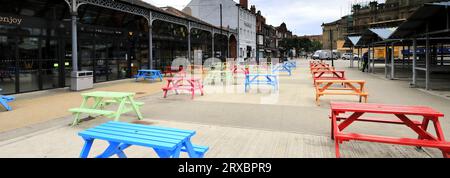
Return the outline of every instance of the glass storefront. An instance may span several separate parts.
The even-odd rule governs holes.
[[[70,76],[72,69],[72,55],[71,18],[68,5],[62,0],[57,1],[43,0],[3,0],[0,9],[0,65],[0,94],[11,94],[58,88],[70,86]],[[80,70],[94,71],[94,82],[103,82],[128,78],[136,74],[138,69],[146,69],[150,68],[149,59],[149,33],[148,22],[144,17],[87,4],[79,6],[78,13],[78,66]],[[154,68],[161,69],[170,65],[172,60],[179,57],[188,58],[188,27],[158,20],[154,20],[152,25],[153,44],[152,49],[153,54]],[[192,46],[191,57],[197,52],[201,54],[204,60],[212,56],[211,36],[209,32],[193,29],[191,33],[191,42]],[[217,38],[215,42],[215,52],[221,56],[227,53],[226,46],[218,44],[226,41],[226,36],[222,38]]]
[[[63,1],[33,0],[23,0],[19,1],[7,0],[0,7],[0,17],[9,19],[0,21],[0,82],[1,94],[12,94],[57,88],[70,86],[70,75],[72,68],[71,29],[70,14],[67,4]],[[94,81],[101,82],[128,78],[137,73],[138,69],[149,69],[148,56],[148,29],[147,20],[138,16],[91,5],[82,5],[79,9],[78,39],[79,47],[79,70],[90,70],[95,72]]]

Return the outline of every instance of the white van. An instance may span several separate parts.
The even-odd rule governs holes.
[[[318,50],[318,52],[317,50],[313,56],[313,59],[327,60],[331,60],[331,51],[329,50]]]

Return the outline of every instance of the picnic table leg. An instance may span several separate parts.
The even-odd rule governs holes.
[[[334,137],[335,134],[334,134],[337,121],[336,114],[337,113],[332,112],[331,115],[331,138],[332,140],[336,139]]]
[[[79,122],[79,118],[81,114],[82,113],[75,113],[74,116],[74,120],[72,124],[72,126],[74,126],[78,124]],[[89,97],[85,97],[84,95],[82,103],[80,107],[81,108],[85,108],[85,106]]]
[[[85,143],[80,154],[80,158],[87,158],[88,156],[94,140],[95,139],[83,138],[85,142]]]
[[[172,85],[174,84],[172,82],[174,81],[168,81],[167,86],[166,84],[166,88],[169,88],[171,83],[172,83]],[[167,98],[167,94],[169,90],[164,90],[164,98]]]
[[[424,117],[422,122],[421,127],[423,130],[427,131],[428,126],[429,124],[429,120],[430,122],[429,118],[425,117]],[[423,140],[424,139],[419,133],[418,138],[419,140]],[[422,149],[422,147],[420,146],[415,147],[418,149]]]
[[[129,101],[135,113],[138,115],[138,119],[141,120],[143,119],[143,117],[138,106],[137,105],[133,97],[130,96],[126,98],[129,100]]]
[[[180,154],[182,146],[178,146],[172,153],[173,154],[169,157],[174,158],[179,158],[180,156]]]
[[[101,97],[97,97],[99,98],[95,98],[95,103],[94,101],[93,109],[98,109],[98,107],[101,107],[103,109],[104,106],[102,102],[103,98]]]
[[[0,98],[0,104],[4,106],[4,107],[7,111],[11,111],[12,109],[4,99]]]
[[[246,77],[244,86],[245,88],[245,92],[247,93],[249,89],[248,90],[249,86],[249,79],[250,78]]]
[[[445,141],[445,137],[442,131],[442,128],[440,123],[438,119],[439,118],[434,118],[433,121],[436,133],[437,136],[439,141]],[[442,149],[441,150],[444,158],[449,158],[450,156],[450,150],[446,150]]]
[[[203,85],[202,82],[198,81],[197,83],[201,92],[201,96],[205,96],[204,95]]]
[[[126,98],[122,98],[121,97],[119,106],[115,114],[115,121],[118,122],[122,113],[123,113],[126,100]]]
[[[339,143],[340,143],[338,138],[335,138],[335,152],[336,158],[340,158],[340,152]]]
[[[110,140],[109,145],[104,152],[96,157],[97,158],[108,158],[116,154],[118,154],[119,157],[124,157],[124,156],[126,157],[124,153],[122,152],[124,151],[119,150],[120,143],[116,142],[111,142]]]
[[[154,148],[154,150],[160,158],[170,158],[171,155],[170,152],[166,151],[167,150],[162,150]]]
[[[204,156],[205,155],[196,153],[192,144],[190,141],[191,140],[187,140],[184,144],[183,142],[183,145],[186,149],[186,151],[188,154],[190,158],[203,158]]]
[[[316,105],[319,106],[320,106],[320,97],[321,95],[320,94],[316,94]]]

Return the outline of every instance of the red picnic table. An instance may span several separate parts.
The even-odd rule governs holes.
[[[163,75],[167,76],[169,74],[171,76],[173,76],[174,73],[178,73],[178,72],[182,71],[182,66],[181,66],[177,69],[173,69],[172,66],[166,66],[165,68],[164,66]]]
[[[345,71],[331,70],[322,70],[318,71],[314,71],[313,74],[314,85],[316,84],[316,80],[346,80],[345,73]]]
[[[235,65],[230,69],[232,69],[232,73],[236,75],[236,74],[240,73],[245,74],[249,74],[249,69],[248,67],[244,67]]]
[[[422,147],[428,147],[440,149],[442,151],[444,158],[450,158],[450,142],[446,142],[444,136],[439,120],[439,118],[445,115],[429,107],[423,106],[406,106],[398,105],[376,104],[354,103],[332,102],[331,105],[332,114],[331,119],[331,131],[332,137],[335,141],[336,157],[340,157],[339,146],[342,142],[352,140],[374,142],[404,145]],[[380,123],[405,125],[418,134],[418,139],[404,138],[399,138],[352,133],[343,133],[344,129],[356,121]],[[368,113],[390,115],[395,115],[398,119],[393,120],[376,118],[360,117],[363,115]],[[436,136],[428,132],[427,130],[430,120],[434,125]],[[408,116],[416,116],[423,117],[422,121],[411,120]],[[348,113],[352,114],[349,116],[343,116],[340,114],[346,114]]]
[[[188,77],[175,77],[171,78],[166,78],[167,83],[166,87],[161,88],[164,92],[164,98],[166,98],[169,90],[175,91],[176,94],[178,94],[178,90],[186,90],[190,92],[191,92],[192,98],[193,100],[195,96],[195,91],[198,90],[200,91],[202,96],[204,95],[203,86],[203,85],[200,78]]]

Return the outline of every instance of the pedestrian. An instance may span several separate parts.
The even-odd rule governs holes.
[[[365,52],[363,55],[363,67],[362,72],[365,72],[366,68],[368,71],[369,59],[368,52]]]

